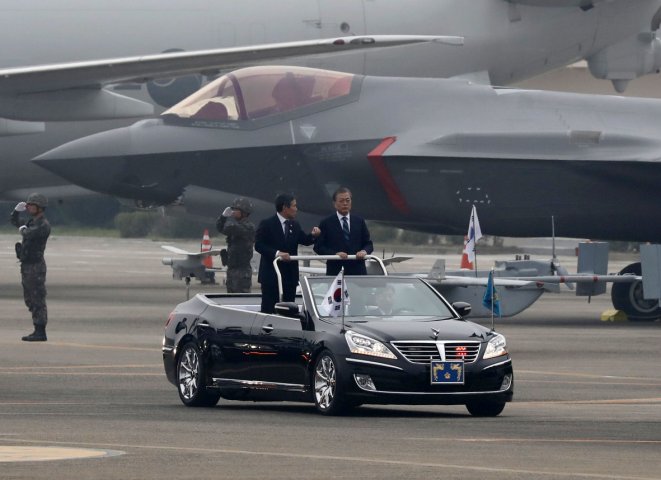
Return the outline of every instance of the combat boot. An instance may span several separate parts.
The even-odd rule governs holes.
[[[47,341],[46,331],[44,325],[35,325],[34,332],[26,336],[22,336],[22,341],[33,342],[40,342]]]

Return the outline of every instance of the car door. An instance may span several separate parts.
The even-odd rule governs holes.
[[[267,383],[275,383],[277,388],[288,390],[301,390],[306,384],[306,369],[308,361],[305,349],[305,333],[300,319],[271,314],[258,314],[251,333],[252,348],[250,356],[251,374],[255,381],[259,381]]]
[[[207,367],[209,376],[220,381],[221,384],[252,380],[250,368],[250,355],[251,348],[250,333],[257,314],[253,311],[236,308],[222,308],[215,308],[213,313],[208,313],[203,321],[198,324],[198,328],[201,333],[199,337],[201,345],[206,343],[207,359]]]

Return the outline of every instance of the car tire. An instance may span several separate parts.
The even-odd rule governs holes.
[[[206,375],[199,348],[195,342],[188,342],[182,347],[181,352],[178,357],[176,370],[177,378],[177,387],[180,399],[184,405],[191,407],[212,407],[216,405],[220,397],[220,392],[207,389]]]
[[[505,402],[489,400],[479,400],[466,403],[466,407],[470,414],[477,417],[494,417],[499,415],[503,410],[505,406]]]
[[[311,382],[313,396],[315,405],[318,411],[325,415],[339,415],[345,412],[348,407],[342,388],[341,377],[337,362],[333,354],[328,350],[324,350],[318,357],[314,365]]]

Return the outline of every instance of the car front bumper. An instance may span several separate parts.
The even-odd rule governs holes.
[[[364,358],[346,357],[344,371],[348,373],[342,378],[347,396],[361,403],[396,404],[416,404],[423,405],[436,404],[443,405],[464,404],[470,401],[483,400],[498,402],[508,402],[512,400],[514,380],[512,362],[508,356],[490,362],[480,361],[465,365],[466,370],[463,384],[431,384],[431,366],[420,364],[395,365]],[[365,382],[367,376],[371,382]]]

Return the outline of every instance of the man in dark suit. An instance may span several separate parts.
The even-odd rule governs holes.
[[[326,275],[337,275],[343,266],[346,275],[363,275],[367,274],[364,257],[373,252],[373,244],[371,240],[369,231],[365,222],[362,218],[350,213],[352,197],[349,189],[345,187],[340,187],[333,193],[333,201],[336,212],[323,220],[319,227],[321,231],[313,250],[320,255],[337,255],[344,259],[349,255],[356,255],[358,260],[327,260]]]
[[[261,312],[266,313],[273,313],[275,304],[280,301],[277,278],[273,263],[276,256],[282,257],[278,264],[282,275],[283,296],[282,301],[290,302],[295,300],[295,294],[299,279],[298,261],[289,261],[290,256],[298,255],[298,245],[311,245],[319,234],[319,228],[315,226],[310,234],[305,234],[299,223],[294,220],[297,213],[297,203],[295,197],[289,194],[282,194],[277,196],[275,202],[276,214],[260,222],[255,235],[255,249],[261,256],[257,281],[261,284],[262,294]]]

